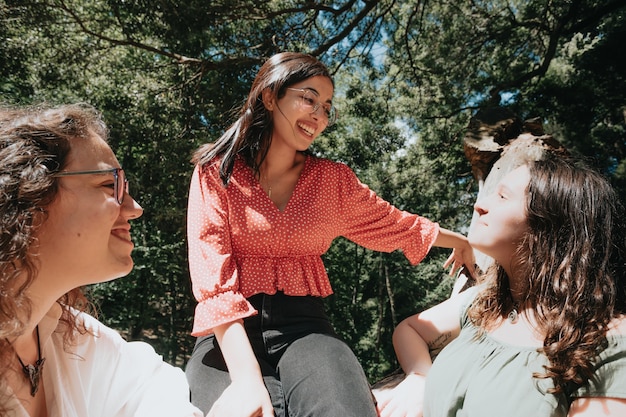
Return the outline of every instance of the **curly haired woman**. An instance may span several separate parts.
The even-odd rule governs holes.
[[[404,320],[394,332],[394,347],[406,377],[395,389],[378,393],[380,416],[477,416],[538,417],[626,415],[626,298],[624,214],[618,197],[608,182],[599,174],[576,161],[552,157],[516,168],[502,180],[494,193],[474,205],[479,218],[467,237],[474,248],[496,260],[477,286],[434,307]],[[429,351],[442,349],[435,361],[431,362]]]
[[[141,216],[143,210],[129,194],[125,173],[107,142],[108,130],[99,113],[89,105],[67,105],[55,107],[0,108],[0,415],[15,417],[133,417],[162,415],[186,417],[198,417],[203,414],[189,403],[189,390],[182,370],[169,365],[145,342],[125,342],[118,333],[102,324],[87,312],[90,306],[81,288],[86,285],[112,280],[128,274],[133,266],[130,221]]]

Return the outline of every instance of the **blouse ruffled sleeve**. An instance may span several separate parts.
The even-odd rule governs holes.
[[[256,311],[239,291],[239,279],[237,265],[232,253],[231,237],[228,225],[228,212],[229,208],[225,190],[218,175],[217,164],[208,164],[202,167],[195,167],[192,177],[188,202],[188,215],[187,224],[190,273],[194,295],[198,303],[196,307],[192,335],[201,336],[212,333],[214,327],[256,314]]]
[[[339,173],[341,188],[341,200],[344,206],[342,210],[344,226],[343,236],[366,248],[382,252],[390,252],[400,249],[412,265],[418,264],[430,250],[439,232],[439,225],[421,216],[397,209],[389,203],[379,197],[366,185],[361,182],[349,167],[344,164],[337,164],[339,168]]]

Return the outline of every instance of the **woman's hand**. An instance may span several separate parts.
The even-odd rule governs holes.
[[[440,228],[439,233],[434,243],[434,246],[453,249],[452,253],[444,264],[444,268],[447,268],[451,266],[450,275],[454,275],[465,266],[468,272],[473,276],[475,272],[475,264],[476,262],[474,252],[468,241],[467,237],[461,234],[444,228]]]
[[[273,408],[269,394],[261,379],[260,383],[257,381],[231,383],[214,404],[206,417],[274,417]]]
[[[425,377],[417,374],[408,374],[402,382],[392,389],[373,390],[377,403],[377,409],[379,417],[423,417],[423,401],[425,381]]]
[[[465,267],[470,275],[468,278],[474,277],[476,259],[472,248],[469,244],[467,240],[459,240],[459,246],[455,246],[451,254],[443,265],[444,269],[446,269],[451,266],[450,275],[452,276]]]

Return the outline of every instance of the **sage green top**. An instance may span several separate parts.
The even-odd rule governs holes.
[[[497,416],[516,417],[556,417],[567,416],[570,402],[576,397],[603,397],[626,398],[626,336],[608,337],[609,346],[600,355],[597,361],[593,378],[587,386],[578,389],[569,396],[551,394],[546,391],[553,386],[551,379],[540,379],[532,377],[534,372],[544,372],[543,365],[547,364],[547,358],[535,348],[510,345],[499,341],[486,334],[478,336],[477,328],[470,323],[467,314],[468,308],[478,289],[473,288],[458,296],[468,297],[461,315],[461,334],[440,352],[427,377],[424,402],[424,417],[493,417]]]

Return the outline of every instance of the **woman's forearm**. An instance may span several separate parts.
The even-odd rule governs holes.
[[[396,328],[393,335],[393,343],[397,358],[405,374],[412,374],[427,375],[432,363],[428,344],[406,321],[402,321]]]
[[[446,248],[457,248],[469,246],[469,242],[465,236],[457,232],[452,231],[444,228],[440,228],[439,233],[437,237],[434,242],[434,246]]]
[[[218,342],[228,369],[232,382],[253,378],[263,379],[260,368],[253,351],[242,321],[238,320],[230,323],[223,324],[214,328],[215,335]]]

